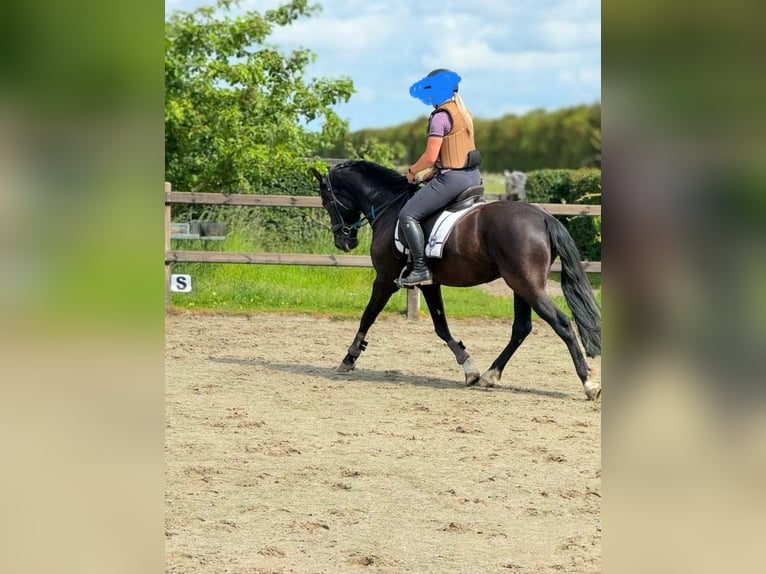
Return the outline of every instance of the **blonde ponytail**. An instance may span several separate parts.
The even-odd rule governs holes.
[[[472,136],[474,132],[473,122],[472,117],[469,111],[466,107],[459,94],[456,92],[454,95],[454,99],[457,106],[467,126],[467,130]]]

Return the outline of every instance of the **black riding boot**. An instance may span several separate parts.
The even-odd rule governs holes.
[[[401,279],[401,285],[407,287],[419,285],[428,285],[432,284],[432,275],[426,264],[424,251],[425,247],[424,235],[421,226],[413,217],[405,216],[400,219],[400,228],[411,254],[413,263],[410,273],[405,277]]]

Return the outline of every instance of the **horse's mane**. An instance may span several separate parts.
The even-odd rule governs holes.
[[[345,173],[352,171],[373,182],[376,188],[381,188],[396,192],[405,191],[410,191],[413,186],[407,182],[406,177],[394,170],[379,164],[364,160],[348,160],[335,166],[329,170],[329,174],[335,182],[343,179]]]

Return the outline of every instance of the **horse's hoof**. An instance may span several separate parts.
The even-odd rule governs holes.
[[[483,388],[491,388],[496,386],[500,379],[500,377],[497,371],[493,369],[490,369],[482,375],[479,382],[479,386]]]
[[[466,373],[466,386],[470,387],[476,385],[480,380],[480,374],[477,372],[473,373]]]
[[[342,362],[337,369],[338,374],[339,373],[346,373],[351,371],[355,369],[355,364],[353,363],[349,364]]]
[[[584,390],[586,395],[589,400],[593,401],[600,397],[601,393],[601,385],[602,384],[588,380],[584,384]]]
[[[469,356],[463,364],[464,374],[465,374],[466,386],[474,386],[480,379],[480,374],[478,370],[475,366],[472,359]]]

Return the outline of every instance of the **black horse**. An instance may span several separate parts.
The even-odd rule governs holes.
[[[575,243],[563,225],[550,214],[534,205],[519,202],[499,201],[485,203],[473,209],[458,223],[444,246],[441,259],[429,259],[434,284],[420,287],[430,312],[436,333],[450,348],[464,371],[467,385],[495,386],[508,361],[532,329],[531,314],[532,309],[550,325],[566,344],[587,397],[592,400],[600,396],[601,384],[589,379],[589,370],[569,320],[547,295],[545,287],[552,263],[558,254],[562,263],[561,282],[565,298],[572,312],[583,345],[588,356],[595,357],[601,353],[600,312],[580,261]],[[399,288],[395,282],[407,260],[394,249],[394,233],[400,209],[418,188],[397,172],[373,163],[357,160],[335,165],[325,177],[312,167],[312,172],[319,182],[319,192],[324,208],[329,212],[336,247],[346,253],[358,245],[357,233],[360,225],[370,222],[373,236],[370,254],[376,273],[371,296],[362,316],[359,329],[339,368],[343,372],[350,371],[367,344],[365,340],[368,331],[394,292]],[[480,375],[463,344],[452,337],[444,314],[441,285],[465,287],[486,283],[499,278],[503,278],[514,294],[514,319],[510,341],[484,374]]]

